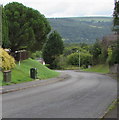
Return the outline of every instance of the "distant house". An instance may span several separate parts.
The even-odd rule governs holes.
[[[21,61],[29,58],[29,54],[28,51],[24,50],[19,50],[14,52],[8,51],[10,54],[10,55],[14,57],[16,61]]]
[[[37,61],[38,61],[42,64],[45,65],[45,62],[43,58],[38,58]]]
[[[3,49],[7,52],[10,53],[10,49]]]

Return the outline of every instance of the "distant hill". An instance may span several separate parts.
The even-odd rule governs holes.
[[[95,39],[100,39],[104,36],[112,33],[112,24],[113,18],[111,17],[74,17],[70,18],[48,18],[49,21],[51,26],[52,26],[53,30],[57,30],[59,32],[63,39],[65,43],[82,43],[80,42],[89,43],[93,43],[97,40]]]

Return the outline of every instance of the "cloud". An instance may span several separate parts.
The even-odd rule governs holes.
[[[111,16],[113,13],[114,5],[114,1],[112,0],[15,0],[15,1],[20,2],[29,7],[31,7],[38,10],[39,11],[47,17],[71,17],[86,16],[90,16],[88,15],[95,16],[99,16],[97,15],[104,16]],[[5,5],[5,4],[13,1],[14,0],[2,0],[3,4]]]

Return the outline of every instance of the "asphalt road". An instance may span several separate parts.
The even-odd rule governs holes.
[[[36,87],[14,92],[9,93],[5,94],[2,95],[3,103],[3,118],[98,118],[102,117],[102,116],[107,108],[112,102],[116,97],[117,93],[117,81],[107,76],[101,75],[94,73],[89,73],[70,71],[63,71],[71,76],[69,79],[51,84],[43,86]]]

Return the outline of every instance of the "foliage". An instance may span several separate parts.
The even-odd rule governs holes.
[[[9,70],[15,67],[15,62],[14,58],[7,53],[4,49],[0,48],[0,66],[4,72],[4,70]]]
[[[113,17],[113,23],[114,29],[112,30],[116,31],[117,35],[117,41],[116,45],[113,50],[112,53],[112,59],[110,60],[110,64],[119,64],[119,1],[115,3],[115,5]]]
[[[78,66],[79,64],[79,60],[80,62],[80,66],[83,66],[84,68],[89,67],[87,66],[92,64],[92,56],[88,51],[84,50],[83,50],[78,53],[73,53],[69,55],[68,54],[67,61],[68,59],[68,64],[73,65],[74,65]],[[80,57],[80,58],[79,59],[79,57]]]
[[[111,31],[112,25],[112,17],[74,17],[76,18],[71,17],[69,18],[50,18],[48,19],[52,27],[60,33],[63,38],[64,43],[85,43],[90,44],[95,43],[95,42],[97,38],[100,39],[104,36],[109,34],[113,32]]]
[[[39,50],[41,49],[47,37],[47,35],[50,31],[50,26],[46,18],[40,13],[38,11],[31,8],[27,7],[20,3],[16,2],[11,2],[13,3],[10,3],[5,6],[4,7],[4,11],[7,17],[8,22],[9,34],[9,41],[10,43],[9,48],[14,52],[15,50],[24,49],[24,48],[30,50],[32,49],[32,51]]]
[[[79,63],[79,54],[77,53],[73,53],[67,56],[67,60],[68,64],[73,65],[77,65],[78,67]]]
[[[8,83],[3,82],[3,85],[12,84],[16,84],[25,82],[32,81],[32,78],[31,80],[30,76],[29,72],[31,68],[37,68],[38,76],[37,74],[38,79],[46,79],[56,77],[60,74],[59,73],[55,71],[49,69],[37,61],[32,59],[28,59],[23,61],[22,61],[20,65],[20,67],[18,63],[16,66],[12,71],[12,80]],[[0,74],[1,76],[1,72]],[[2,80],[1,78],[0,80]],[[18,77],[19,76],[21,77]]]
[[[42,56],[42,52],[41,51],[37,51],[33,53],[30,54],[32,55],[30,55],[32,59],[41,58]]]
[[[95,64],[99,63],[99,57],[101,54],[101,45],[99,41],[96,41],[93,45],[91,49],[90,48],[90,53],[94,56],[92,57],[93,61],[92,60],[93,64]]]
[[[62,54],[63,55],[61,55],[56,58],[57,64],[57,68],[60,69],[64,69],[68,66],[67,61],[67,57]]]
[[[108,54],[107,63],[110,63],[112,60],[112,48],[110,46],[108,49]]]
[[[9,41],[8,34],[8,22],[7,17],[5,13],[3,6],[2,9],[2,44],[3,48],[8,48],[10,43]]]
[[[90,67],[92,68],[85,69],[82,71],[92,72],[103,73],[104,74],[109,73],[109,65],[107,64],[99,64],[97,65]]]
[[[110,64],[119,64],[119,40],[118,38],[117,43],[115,47],[112,52],[112,56],[110,62]]]
[[[119,1],[115,3],[115,5],[113,17],[113,21],[114,31],[115,31],[119,32]]]
[[[50,34],[48,39],[43,49],[43,57],[46,63],[46,64],[50,64],[50,68],[56,68],[57,66],[57,65],[56,61],[57,63],[56,59],[59,55],[63,53],[64,45],[63,47],[63,42],[61,37],[55,30],[54,32]]]

